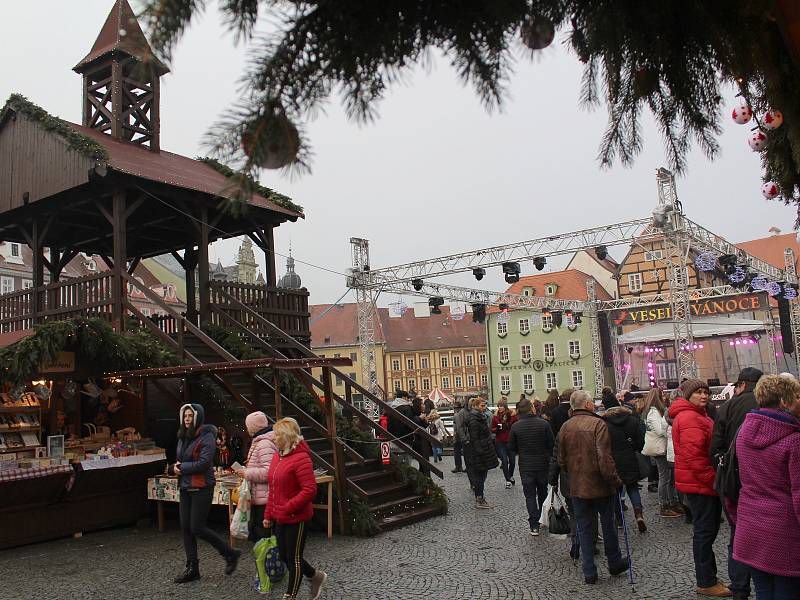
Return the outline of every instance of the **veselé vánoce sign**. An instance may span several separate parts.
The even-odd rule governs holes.
[[[742,312],[750,312],[769,309],[768,296],[764,293],[755,293],[694,300],[690,302],[691,316],[710,316],[730,314]],[[618,310],[611,313],[612,322],[616,325],[624,325],[663,321],[672,319],[672,312],[670,306],[661,304],[650,307],[641,307],[631,310]]]

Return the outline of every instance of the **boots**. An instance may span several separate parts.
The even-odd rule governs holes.
[[[494,508],[494,505],[488,503],[483,496],[478,496],[480,497],[476,497],[476,508],[485,509],[490,509]]]
[[[643,533],[647,531],[647,527],[643,515],[643,508],[634,508],[634,512],[635,518],[639,532]]]
[[[199,565],[199,561],[186,561],[186,570],[172,581],[177,584],[181,584],[200,579]]]
[[[239,558],[241,554],[241,550],[231,548],[230,553],[225,556],[225,575],[231,575],[236,570],[238,563]]]
[[[628,570],[629,566],[628,560],[624,556],[617,561],[609,562],[608,567],[611,575],[616,576]]]

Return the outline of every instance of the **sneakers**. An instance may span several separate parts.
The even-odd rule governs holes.
[[[475,504],[476,508],[485,509],[493,509],[494,505],[488,503],[483,496],[479,496],[481,497],[476,497],[476,501]]]
[[[530,529],[530,535],[535,537],[540,535],[540,527],[541,526],[537,525]]]
[[[629,566],[628,560],[623,557],[616,561],[609,562],[608,568],[611,575],[616,576],[628,570]]]
[[[647,531],[647,527],[643,515],[643,510],[640,508],[634,508],[634,512],[635,518],[639,532],[643,533]]]
[[[708,587],[697,587],[695,591],[699,594],[711,597],[728,597],[732,596],[731,590],[724,584],[718,581],[715,585]]]
[[[309,600],[316,600],[320,597],[322,588],[326,581],[328,577],[326,573],[318,569],[317,569],[314,575],[310,580],[311,588],[310,593]]]
[[[505,483],[505,487],[506,489],[510,489],[512,485],[511,481],[506,481]]]
[[[225,559],[226,564],[225,569],[225,575],[231,575],[236,570],[238,563],[239,558],[241,555],[241,550],[233,548],[235,549],[231,549],[231,553],[226,556]]]
[[[659,513],[659,516],[665,518],[675,518],[683,516],[681,513],[679,513],[670,507],[662,508]]]
[[[668,507],[669,509],[678,514],[682,516],[686,514],[686,512],[685,507],[681,504],[679,502]]]

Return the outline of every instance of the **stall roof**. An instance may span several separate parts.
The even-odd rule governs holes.
[[[108,373],[104,376],[110,378],[117,377],[125,379],[132,378],[179,378],[189,375],[226,372],[245,371],[266,368],[275,368],[280,370],[293,369],[306,369],[320,367],[352,366],[352,361],[348,358],[313,358],[291,359],[263,358],[230,362],[223,362],[165,367],[160,367]]]
[[[762,321],[739,318],[717,317],[700,317],[693,319],[691,323],[694,339],[718,336],[727,336],[756,331],[764,330],[765,326]],[[618,344],[631,344],[670,341],[674,340],[674,334],[672,322],[662,322],[646,325],[618,337]]]

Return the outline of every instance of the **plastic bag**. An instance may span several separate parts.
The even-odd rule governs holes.
[[[286,577],[286,571],[285,566],[280,558],[276,536],[266,538],[262,538],[254,545],[253,552],[255,559],[258,576],[257,591],[261,593],[268,593],[275,585],[280,583]]]
[[[239,487],[238,504],[231,521],[230,528],[231,536],[237,539],[248,539],[249,533],[249,525],[251,502],[248,480],[243,480]]]

